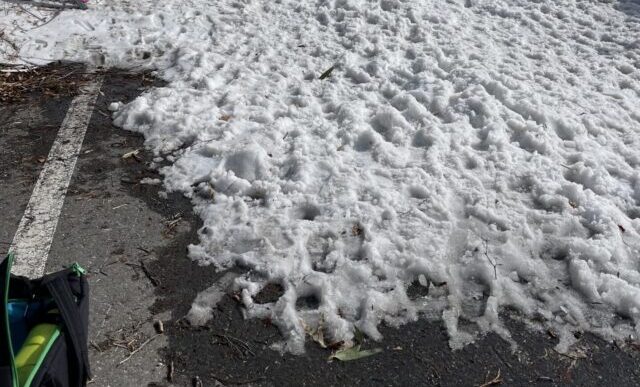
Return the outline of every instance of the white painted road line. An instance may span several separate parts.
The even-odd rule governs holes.
[[[15,253],[15,260],[12,270],[13,274],[36,278],[43,275],[55,232],[66,194],[75,166],[103,79],[102,75],[96,75],[95,79],[81,90],[81,94],[74,98],[72,102],[50,151],[47,159],[33,190],[31,197],[9,250]]]

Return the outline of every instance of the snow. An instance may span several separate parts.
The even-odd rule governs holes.
[[[115,123],[125,129],[143,133],[164,178],[164,189],[185,194],[202,220],[198,244],[190,246],[189,255],[196,262],[223,270],[238,265],[249,271],[233,281],[248,318],[270,318],[284,334],[280,349],[302,353],[307,330],[323,329],[326,341],[352,340],[355,328],[378,340],[380,324],[396,326],[421,318],[441,320],[448,331],[452,348],[459,348],[483,333],[494,332],[511,341],[502,313],[510,309],[535,328],[552,328],[560,334],[559,350],[568,350],[576,331],[590,331],[609,339],[639,339],[640,322],[640,5],[632,1],[322,0],[302,2],[294,0],[139,1],[94,1],[90,11],[64,11],[51,23],[30,31],[11,30],[21,58],[33,62],[58,59],[79,60],[97,65],[155,69],[168,85],[150,90],[128,105],[113,104]],[[224,289],[214,283],[196,299],[188,318],[195,324],[205,324]],[[254,298],[269,282],[281,285],[285,292],[275,303],[259,304]],[[428,296],[413,298],[406,291],[413,282],[429,288]],[[29,22],[29,15],[0,15],[0,23]],[[301,307],[300,299],[315,298],[319,305]],[[334,65],[328,78],[318,78]]]
[[[204,291],[199,293],[192,305],[191,308],[186,317],[187,321],[194,326],[200,326],[206,324],[213,316],[213,309],[221,300],[224,296],[227,288],[231,285],[231,282],[238,276],[230,271],[221,277],[219,281]]]
[[[108,110],[112,112],[115,112],[119,110],[123,105],[123,103],[118,101],[119,102],[113,102],[109,104]]]

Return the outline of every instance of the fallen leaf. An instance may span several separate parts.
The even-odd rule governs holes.
[[[322,323],[324,322],[321,320],[319,325],[316,329],[309,326],[302,320],[300,320],[304,330],[312,339],[314,341],[319,344],[323,348],[327,348],[327,344],[325,343]]]
[[[342,361],[349,361],[356,360],[375,355],[382,352],[382,348],[377,348],[366,350],[361,350],[359,345],[349,348],[340,350],[336,352],[329,357],[329,360],[336,359]]]
[[[124,159],[126,159],[137,156],[139,154],[140,150],[138,149],[135,150],[130,152],[125,153],[122,157]]]

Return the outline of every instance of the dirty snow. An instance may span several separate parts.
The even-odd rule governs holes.
[[[239,264],[249,271],[233,281],[248,318],[269,318],[282,330],[284,351],[302,352],[307,330],[322,328],[328,341],[352,340],[355,328],[378,340],[380,323],[397,326],[421,317],[441,320],[449,333],[451,347],[459,348],[489,330],[511,340],[501,313],[512,309],[533,327],[555,329],[561,336],[560,351],[572,344],[574,331],[590,331],[610,339],[639,338],[640,328],[640,4],[629,1],[286,0],[144,1],[95,1],[90,11],[64,11],[52,22],[36,29],[14,28],[11,36],[22,59],[34,62],[66,58],[99,65],[156,69],[168,86],[150,90],[128,105],[114,107],[117,126],[143,133],[161,168],[165,190],[180,192],[189,197],[204,223],[188,255],[202,265],[214,265],[222,270]],[[222,289],[215,284],[197,298],[188,318],[194,323],[205,323]],[[275,303],[257,304],[255,297],[269,282],[281,285],[285,292]],[[0,17],[4,25],[29,22],[29,16],[4,12]],[[410,285],[429,288],[429,294],[418,298],[407,292]]]

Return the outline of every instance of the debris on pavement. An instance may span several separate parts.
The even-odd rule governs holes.
[[[55,63],[41,67],[13,66],[0,65],[0,103],[20,102],[31,95],[40,93],[48,97],[55,98],[60,98],[78,95],[80,88],[93,76],[81,67],[75,64],[69,64]]]
[[[332,354],[329,358],[329,360],[337,359],[341,361],[349,361],[356,360],[375,355],[381,353],[383,350],[380,348],[376,348],[372,349],[362,350],[360,344],[352,347],[339,350]]]

